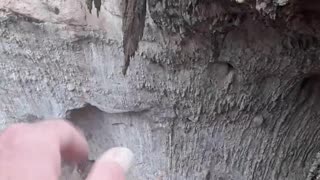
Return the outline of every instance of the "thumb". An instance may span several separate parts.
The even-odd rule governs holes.
[[[88,176],[87,180],[125,180],[125,174],[129,169],[133,160],[133,154],[131,150],[127,148],[121,147],[117,147],[111,149],[107,151],[97,160]]]

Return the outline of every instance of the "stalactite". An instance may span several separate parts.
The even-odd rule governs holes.
[[[139,41],[140,41],[143,35],[144,25],[145,27],[146,9],[146,0],[125,0],[124,16],[123,21],[123,31],[124,35],[123,40],[124,56],[125,60],[124,58],[123,74],[125,75],[129,66],[130,62],[130,58],[132,58],[138,48]]]
[[[86,0],[86,4],[88,9],[91,15],[92,11],[93,5],[93,2],[97,11],[97,17],[99,17],[99,13],[101,9],[101,4],[102,4],[101,0]]]

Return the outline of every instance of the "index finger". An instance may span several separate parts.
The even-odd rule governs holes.
[[[40,133],[49,133],[51,136],[56,138],[59,144],[60,150],[61,155],[63,160],[74,162],[79,162],[87,159],[89,150],[88,144],[84,136],[81,131],[74,126],[69,122],[65,120],[61,120],[59,119],[57,120],[51,120],[35,123],[34,126]]]

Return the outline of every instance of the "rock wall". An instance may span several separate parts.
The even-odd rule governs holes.
[[[39,120],[54,117],[67,118],[83,129],[91,146],[90,158],[94,159],[107,148],[120,145],[129,147],[136,153],[136,164],[129,176],[130,179],[189,180],[195,179],[232,180],[300,180],[306,178],[316,155],[320,148],[319,118],[319,70],[320,66],[319,53],[319,39],[314,35],[288,29],[287,24],[282,24],[267,18],[253,15],[250,9],[247,14],[232,8],[225,11],[223,4],[202,1],[189,3],[195,6],[189,10],[186,2],[177,8],[178,1],[149,1],[144,33],[138,49],[131,62],[126,76],[122,75],[123,56],[122,43],[122,11],[121,2],[114,0],[103,1],[99,19],[94,11],[90,14],[86,8],[85,2],[78,0],[21,0],[1,0],[0,5],[1,12],[0,20],[0,101],[1,129],[14,122]],[[214,9],[217,14],[201,14],[197,8]],[[197,21],[208,16],[210,21],[219,18],[214,26],[210,26],[207,21]],[[247,8],[245,5],[232,2],[231,6]],[[229,17],[229,11],[237,15]],[[190,18],[190,24],[184,24]]]

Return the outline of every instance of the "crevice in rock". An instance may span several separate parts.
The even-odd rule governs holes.
[[[105,120],[104,114],[106,113],[95,106],[94,106],[88,103],[89,104],[87,104],[80,108],[69,110],[66,113],[66,119],[70,121],[82,130],[86,138],[89,142],[90,143],[94,137],[95,131],[97,131],[102,128],[101,127],[101,123]],[[95,160],[91,158],[87,159],[89,160],[83,162],[76,167],[76,177],[80,178],[84,180],[87,176]],[[63,176],[68,176],[68,173],[65,175]],[[71,178],[65,178],[67,179],[65,180],[69,179]],[[73,176],[75,176],[74,173]]]
[[[90,147],[89,160],[84,164],[77,167],[79,172],[84,174],[80,175],[84,177],[87,169],[104,151],[113,147],[128,147],[134,152],[136,157],[137,157],[136,162],[141,162],[138,168],[143,168],[150,173],[156,173],[160,168],[164,168],[164,164],[167,157],[162,154],[165,151],[167,139],[167,137],[162,134],[167,134],[169,130],[166,125],[154,123],[151,118],[156,115],[145,110],[139,111],[132,110],[124,112],[109,113],[104,111],[89,103],[84,106],[79,108],[69,110],[66,114],[66,119],[72,122],[77,127],[82,130],[83,133],[87,140]],[[158,159],[160,163],[150,167],[148,163],[148,159]],[[134,176],[137,172],[133,171],[130,177]],[[148,139],[144,139],[147,135]]]
[[[66,119],[70,121],[81,129],[84,133],[88,141],[90,141],[95,131],[100,129],[100,124],[104,121],[105,117],[105,112],[94,106],[88,103],[89,104],[87,104],[80,108],[69,110],[66,113]]]
[[[307,101],[308,100],[312,97],[313,99],[316,98],[316,99],[320,98],[320,74],[312,74],[307,76],[301,81],[299,93],[298,96],[298,98],[303,98],[303,101]]]
[[[66,113],[66,119],[67,119],[74,123],[77,123],[77,120],[80,119],[86,119],[89,121],[94,121],[97,119],[103,119],[103,113],[105,113],[98,108],[97,107],[90,104],[86,104],[81,108],[69,110]]]

